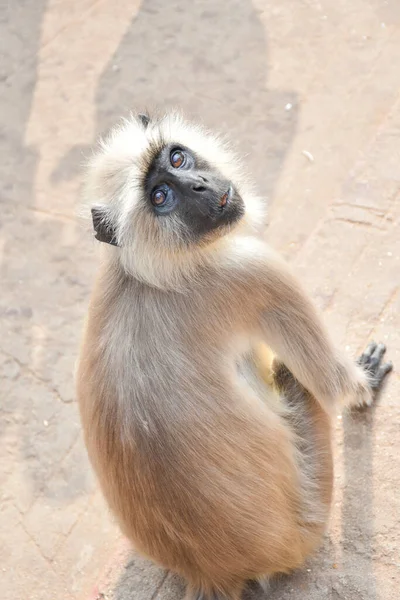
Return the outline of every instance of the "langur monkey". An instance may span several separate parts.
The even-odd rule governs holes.
[[[90,303],[77,372],[77,391],[87,450],[106,499],[121,528],[141,554],[186,578],[188,599],[236,600],[248,581],[267,581],[272,575],[296,570],[319,544],[328,518],[332,488],[331,419],[338,405],[369,405],[392,365],[381,361],[386,347],[372,343],[356,364],[335,350],[310,300],[284,261],[264,243],[264,203],[254,193],[234,155],[222,140],[174,113],[160,116],[135,115],[114,129],[89,162],[85,187],[97,240],[101,241],[104,253]],[[273,358],[266,369],[266,347]]]

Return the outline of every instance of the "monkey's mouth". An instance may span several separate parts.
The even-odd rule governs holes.
[[[229,186],[228,190],[221,196],[219,204],[220,209],[222,210],[230,203],[233,193],[233,191],[232,186]]]

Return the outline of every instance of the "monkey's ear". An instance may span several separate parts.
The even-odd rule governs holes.
[[[145,129],[146,129],[150,121],[150,117],[148,115],[144,114],[138,114],[138,117]]]
[[[109,222],[108,216],[105,208],[98,206],[91,209],[92,218],[94,231],[95,231],[95,237],[98,241],[110,244],[110,245],[119,246],[116,240],[115,231]]]

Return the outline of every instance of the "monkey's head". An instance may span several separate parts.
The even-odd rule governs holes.
[[[164,286],[177,280],[182,271],[188,272],[237,226],[263,220],[257,200],[247,189],[235,157],[218,138],[198,127],[187,123],[175,112],[152,120],[144,115],[135,116],[114,129],[106,140],[101,141],[100,150],[89,163],[87,186],[96,238],[115,247],[121,263],[127,272],[154,285]]]

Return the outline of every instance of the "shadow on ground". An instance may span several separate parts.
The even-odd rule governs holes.
[[[0,7],[1,38],[0,45],[0,82],[1,86],[0,103],[0,203],[6,199],[17,202],[21,200],[30,201],[38,157],[36,148],[25,145],[26,128],[29,119],[36,81],[42,19],[47,5],[47,0],[36,0],[32,3],[4,2]]]
[[[51,478],[59,461],[78,438],[80,428],[70,396],[62,397],[57,376],[71,387],[72,371],[65,367],[72,355],[73,341],[68,349],[69,336],[63,335],[63,326],[77,327],[70,315],[66,317],[68,301],[74,307],[83,302],[85,288],[76,302],[73,297],[80,291],[74,280],[70,254],[61,242],[63,224],[50,218],[43,218],[35,209],[35,179],[40,157],[38,147],[27,142],[28,131],[38,74],[42,27],[48,5],[47,0],[17,1],[0,2],[0,203],[1,209],[0,278],[1,284],[0,307],[1,327],[0,360],[0,435],[6,437],[5,454],[0,469],[0,485],[12,495],[23,514],[44,494],[50,503],[67,505],[75,497],[84,496],[91,487],[92,477],[88,467],[82,469],[82,457],[77,447],[71,452],[68,465],[59,472],[57,485]]]
[[[229,135],[242,155],[248,156],[247,161],[263,195],[271,202],[276,181],[294,134],[297,120],[296,96],[288,90],[269,90],[267,86],[267,42],[264,28],[251,0],[204,0],[183,4],[177,0],[166,3],[162,0],[148,0],[143,2],[115,54],[100,78],[95,99],[97,110],[97,134],[103,134],[123,115],[127,115],[129,111],[165,107],[179,107],[189,116],[199,120],[213,129]],[[75,176],[83,156],[88,154],[88,147],[74,146],[53,174],[54,180]],[[291,110],[284,110],[287,104],[294,106]]]

